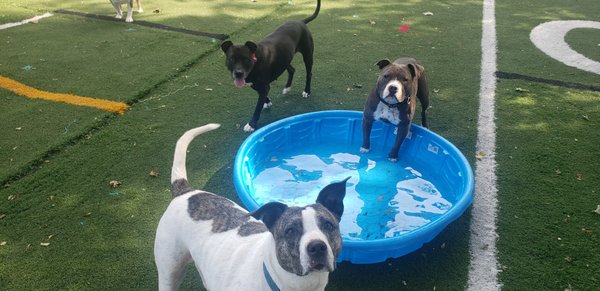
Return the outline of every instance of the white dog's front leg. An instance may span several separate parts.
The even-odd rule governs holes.
[[[133,13],[132,8],[132,6],[129,6],[128,9],[127,17],[126,18],[126,22],[131,23],[129,22],[133,22],[132,13]]]
[[[111,2],[117,13],[115,16],[115,18],[120,19],[122,19],[122,14],[121,5],[119,4],[117,4],[113,2]]]
[[[136,0],[137,7],[138,8],[137,11],[139,13],[145,12],[144,11],[142,7],[140,1],[142,0]]]

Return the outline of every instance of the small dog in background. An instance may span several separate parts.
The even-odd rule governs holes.
[[[133,0],[109,0],[115,9],[117,13],[115,17],[116,18],[121,20],[123,15],[121,7],[122,4],[127,4],[128,8],[128,14],[127,12],[126,22],[133,22],[133,16],[132,18],[133,8]],[[142,0],[136,0],[137,8],[137,12],[142,14],[143,10],[143,9],[140,2]]]
[[[424,68],[418,61],[413,58],[400,58],[392,62],[386,59],[380,61],[376,64],[381,70],[376,84],[366,101],[364,107],[362,124],[363,132],[363,142],[360,152],[365,153],[369,152],[370,148],[370,136],[374,120],[379,119],[397,126],[397,136],[388,156],[389,160],[393,161],[397,161],[400,147],[408,133],[416,110],[417,98],[421,104],[421,122],[424,127],[428,128],[427,112],[429,105],[429,98],[428,79]]]

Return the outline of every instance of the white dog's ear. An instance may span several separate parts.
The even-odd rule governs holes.
[[[285,211],[288,207],[287,205],[279,202],[269,202],[256,210],[250,213],[251,216],[259,220],[262,220],[270,231],[277,221]]]
[[[224,53],[228,53],[227,52],[229,49],[233,44],[231,41],[228,40],[221,43],[221,49],[222,49]]]
[[[257,48],[257,46],[254,42],[250,41],[247,41],[245,44],[245,46],[249,48],[251,52],[252,53],[256,52]]]
[[[347,178],[339,182],[332,183],[323,188],[320,192],[317,198],[316,202],[322,205],[328,209],[338,220],[340,220],[344,210],[343,200],[345,196],[346,192],[346,182],[352,177],[347,177]]]
[[[384,59],[379,61],[375,64],[379,67],[380,70],[391,64],[391,61],[387,59]]]

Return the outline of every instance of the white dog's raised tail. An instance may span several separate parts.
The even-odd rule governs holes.
[[[212,123],[203,126],[191,129],[185,132],[177,141],[175,150],[171,175],[171,183],[181,179],[187,180],[186,160],[187,154],[187,149],[192,140],[197,136],[212,130],[219,128],[222,125],[214,123]]]

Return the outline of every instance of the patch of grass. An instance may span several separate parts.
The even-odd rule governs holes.
[[[597,130],[600,113],[599,92],[571,89],[519,80],[500,80],[497,92],[497,148],[500,215],[498,225],[500,237],[498,244],[501,282],[506,290],[542,290],[559,289],[592,290],[598,287],[600,259],[597,255],[600,243],[598,214],[593,213],[600,198],[596,181],[600,173],[597,168],[598,158],[594,153],[600,140]],[[543,54],[529,40],[529,32],[537,25],[550,20],[594,20],[600,11],[594,1],[581,1],[576,5],[565,6],[562,1],[527,2],[510,1],[497,3],[499,54],[499,70],[551,79],[598,85],[598,76],[565,65]],[[597,33],[584,29],[576,29],[567,34],[567,42],[578,51],[591,58],[596,55],[591,48],[591,35]]]
[[[574,29],[565,35],[565,40],[574,50],[590,59],[600,62],[600,30],[597,29],[581,28],[579,29]]]

